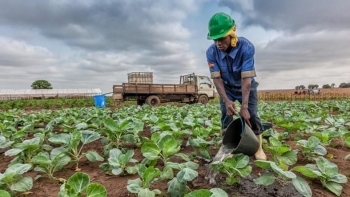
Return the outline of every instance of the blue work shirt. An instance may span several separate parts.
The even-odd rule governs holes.
[[[235,47],[231,49],[231,52],[229,53],[224,52],[217,48],[214,42],[207,50],[206,53],[207,61],[211,75],[212,79],[221,77],[223,79],[224,85],[239,89],[241,88],[241,78],[252,78],[252,87],[250,88],[255,88],[255,83],[257,83],[253,77],[256,77],[256,73],[254,65],[254,61],[255,47],[250,41],[243,37],[238,37],[238,41]]]

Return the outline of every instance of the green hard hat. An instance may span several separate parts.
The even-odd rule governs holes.
[[[216,39],[218,39],[222,37],[235,25],[235,21],[228,15],[224,13],[220,12],[213,15],[209,21],[208,27],[209,33],[208,31],[207,39],[211,40]]]

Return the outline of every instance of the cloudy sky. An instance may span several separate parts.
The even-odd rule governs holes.
[[[350,11],[349,13],[350,1],[346,0],[333,1],[327,0],[295,0],[291,1],[261,0],[112,0],[100,1],[96,0],[9,0],[0,0],[0,89],[28,89],[33,81],[40,79],[48,80],[55,88],[100,88],[104,93],[112,91],[112,86],[127,81],[127,72],[154,72],[154,83],[178,83],[180,75],[194,72],[198,74],[210,75],[205,56],[206,49],[213,42],[206,39],[208,19],[216,12],[226,12],[235,19],[237,26],[237,34],[251,40],[256,48],[255,64],[261,89],[288,89],[300,85],[334,83],[338,85],[342,82],[350,82]]]

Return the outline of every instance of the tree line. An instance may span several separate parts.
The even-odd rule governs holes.
[[[339,86],[339,88],[350,88],[350,83],[341,83]]]
[[[51,89],[53,88],[52,85],[50,85],[52,84],[45,80],[37,80],[33,82],[31,86],[33,90],[34,89]],[[321,87],[324,89],[326,89],[335,88],[335,84],[333,82],[331,85],[327,84],[325,84]],[[344,82],[339,85],[339,88],[350,88],[350,83],[344,83]],[[319,85],[317,84],[309,84],[308,87],[308,89],[318,89]],[[304,85],[300,85],[295,87],[295,90],[305,90],[306,87]]]
[[[321,87],[324,89],[328,89],[335,88],[335,84],[333,82],[330,86],[330,84],[325,84]],[[350,83],[341,83],[339,86],[339,88],[350,88]],[[309,84],[308,87],[308,89],[318,89],[319,87],[319,85],[317,84]],[[307,88],[303,85],[298,85],[300,86],[296,86],[295,89],[298,90],[303,90]]]

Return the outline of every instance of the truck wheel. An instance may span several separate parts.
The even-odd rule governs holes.
[[[158,96],[153,95],[148,97],[147,96],[146,103],[150,106],[155,107],[159,105],[160,104],[160,100]]]
[[[198,99],[198,103],[207,104],[209,99],[208,98],[206,95],[200,95]]]

